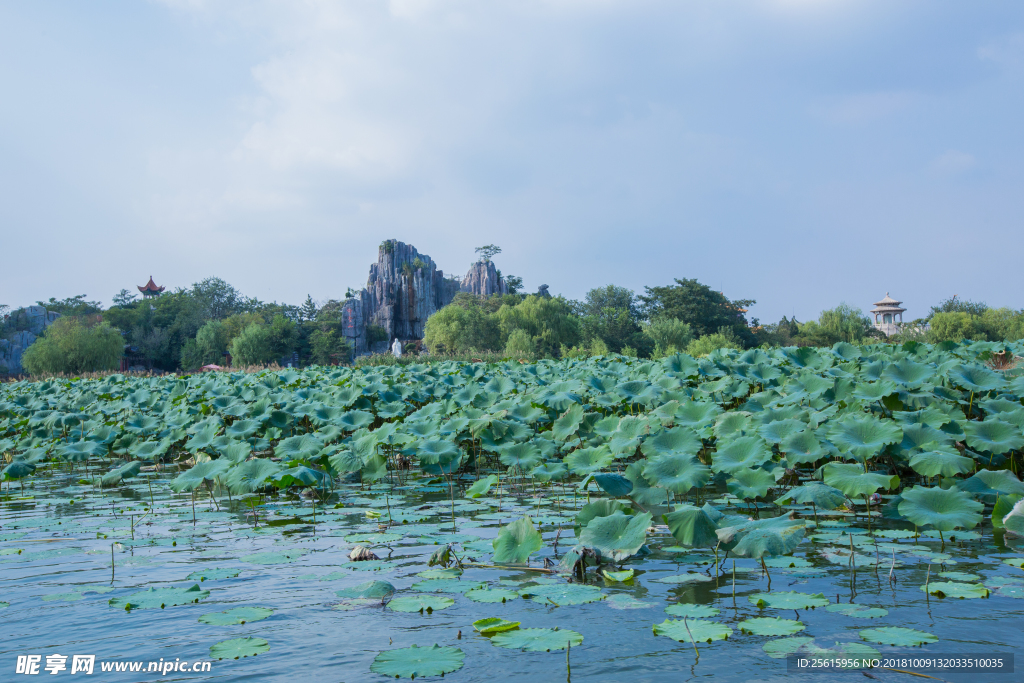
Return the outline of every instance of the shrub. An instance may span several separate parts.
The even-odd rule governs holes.
[[[714,334],[704,335],[690,343],[686,349],[686,353],[694,357],[704,356],[715,350],[723,348],[736,349],[742,349],[742,345],[734,338],[720,332]]]
[[[502,348],[499,330],[496,320],[485,311],[479,298],[471,294],[459,293],[451,303],[429,317],[426,324],[424,342],[431,353],[465,353],[471,350],[497,350]]]
[[[654,342],[654,349],[652,353],[652,358],[661,358],[686,349],[693,340],[693,334],[690,325],[676,318],[659,317],[655,319],[645,326],[642,332]]]
[[[317,329],[311,333],[309,339],[311,360],[314,364],[323,365],[329,365],[347,362],[351,356],[352,349],[346,339],[337,336],[335,330],[329,329]]]
[[[232,362],[234,366],[263,365],[268,364],[276,358],[271,341],[271,335],[269,330],[265,325],[253,324],[244,329],[233,341],[231,347]]]
[[[106,323],[89,325],[76,318],[61,317],[45,330],[43,336],[30,346],[25,352],[22,359],[23,365],[31,374],[74,374],[115,369],[123,353],[124,341],[119,331]]]
[[[505,354],[511,357],[518,358],[532,358],[534,355],[534,343],[529,333],[524,330],[517,329],[510,332],[505,348]]]

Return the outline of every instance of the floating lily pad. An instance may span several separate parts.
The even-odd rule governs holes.
[[[152,588],[131,594],[126,598],[111,598],[108,602],[110,606],[133,609],[162,608],[191,603],[196,603],[209,596],[210,592],[201,588],[196,584],[189,588]]]
[[[494,617],[477,620],[473,622],[474,629],[483,635],[491,635],[502,632],[513,630],[518,628],[521,622],[516,622],[508,621],[501,618]]]
[[[627,569],[622,571],[613,571],[603,570],[601,573],[606,580],[613,582],[624,582],[634,577],[635,570],[631,569]]]
[[[961,599],[978,598],[985,598],[989,596],[990,591],[982,585],[958,582],[946,581],[948,582],[931,582],[925,586],[921,586],[921,590],[925,590],[932,595],[942,598],[957,598]]]
[[[529,629],[518,629],[499,633],[491,638],[492,644],[500,647],[535,652],[558,650],[564,650],[568,646],[579,646],[583,641],[583,636],[577,632],[569,629],[527,628]]]
[[[577,584],[556,583],[544,585],[530,586],[520,590],[519,594],[523,597],[539,603],[558,606],[575,605],[593,602],[603,599],[605,596],[597,587]]]
[[[707,605],[683,603],[676,603],[665,608],[665,612],[672,616],[691,619],[697,618],[698,619],[718,616],[721,612],[717,608]]]
[[[655,603],[640,600],[628,594],[622,593],[617,593],[610,596],[605,600],[605,604],[614,609],[622,610],[643,609],[655,606]]]
[[[357,571],[383,571],[392,569],[398,566],[397,562],[393,562],[382,560],[365,560],[361,561],[353,561],[342,563],[340,566],[346,569]]]
[[[310,551],[303,549],[294,549],[286,551],[271,551],[252,554],[243,556],[239,558],[242,561],[254,564],[264,565],[290,563],[302,558],[302,557]]]
[[[454,599],[444,596],[424,594],[417,595],[403,595],[392,599],[387,605],[389,609],[398,612],[431,612],[449,607],[455,604]]]
[[[227,640],[216,643],[210,649],[210,658],[219,660],[228,659],[237,659],[249,656],[255,656],[270,650],[269,644],[266,640],[256,637],[247,637]]]
[[[967,572],[951,571],[949,572],[939,572],[939,577],[948,579],[954,581],[960,581],[965,582],[978,581],[983,578],[979,575]]]
[[[457,578],[463,574],[462,570],[455,568],[449,568],[445,569],[430,569],[418,573],[417,576],[423,579],[440,579]]]
[[[239,607],[225,611],[205,614],[200,616],[198,620],[201,623],[220,626],[242,624],[259,621],[267,618],[273,614],[273,609],[257,607]]]
[[[688,618],[684,620],[667,620],[652,627],[655,635],[665,636],[680,642],[691,642],[691,637],[693,642],[711,642],[717,640],[725,640],[734,633],[731,628],[717,622],[704,620]]]
[[[813,566],[809,561],[802,557],[784,556],[776,557],[764,558],[765,565],[769,568],[807,568]]]
[[[519,598],[519,594],[517,592],[505,589],[497,589],[479,588],[468,591],[463,595],[474,602],[485,603],[503,603],[507,601]]]
[[[786,592],[760,593],[748,596],[748,600],[759,607],[767,607],[777,609],[790,609],[794,610],[814,608],[829,605],[829,600],[822,593],[812,594],[791,591]]]
[[[766,636],[780,636],[791,635],[803,630],[806,628],[802,622],[790,619],[765,617],[758,617],[749,619],[739,622],[738,626],[741,631],[755,635]]]
[[[887,616],[888,610],[876,607],[870,607],[859,604],[841,604],[831,604],[826,607],[826,611],[838,613],[847,616],[859,618],[877,618]]]
[[[341,598],[372,599],[379,601],[388,598],[396,592],[396,587],[386,581],[368,581],[348,588],[336,591],[336,595]]]
[[[233,578],[239,576],[240,570],[228,568],[211,568],[193,572],[186,577],[187,580],[199,580],[197,581],[214,580],[228,578]]]
[[[669,584],[677,584],[700,583],[709,582],[715,580],[707,575],[699,573],[687,573],[683,574],[665,576],[660,578],[654,579],[655,582]]]
[[[928,643],[933,643],[938,641],[937,637],[929,633],[913,629],[898,627],[884,627],[873,629],[867,629],[860,631],[860,636],[867,641],[886,645],[901,646],[916,646]]]

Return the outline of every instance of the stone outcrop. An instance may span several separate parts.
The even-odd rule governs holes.
[[[43,332],[50,325],[59,317],[59,313],[48,311],[42,306],[34,305],[13,311],[4,322],[3,329],[7,331],[4,338],[0,340],[0,374],[22,374],[24,370],[22,364],[22,357],[25,351]]]
[[[462,281],[446,277],[429,256],[419,253],[414,246],[395,240],[388,240],[380,244],[377,262],[371,265],[366,287],[340,304],[343,334],[352,345],[356,354],[387,352],[393,340],[411,341],[423,338],[428,317],[452,301],[459,291],[484,296],[508,293],[507,286],[492,261],[477,261]]]
[[[507,285],[498,272],[493,262],[489,260],[482,260],[474,263],[461,283],[461,291],[471,293],[478,296],[489,297],[496,294],[503,295],[508,293]]]
[[[452,300],[461,287],[456,280],[446,278],[430,257],[419,253],[413,246],[396,240],[388,240],[380,244],[377,262],[371,265],[367,286],[342,304],[342,318],[344,335],[353,344],[356,354],[387,349],[391,341],[396,338],[403,340],[422,339],[427,318]],[[375,328],[380,338],[374,336]]]

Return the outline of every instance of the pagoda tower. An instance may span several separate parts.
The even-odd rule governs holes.
[[[902,313],[907,310],[900,306],[902,302],[891,298],[887,292],[885,297],[880,301],[874,304],[875,308],[871,310],[875,318],[874,327],[888,336],[899,332],[902,322]]]
[[[157,286],[151,275],[146,285],[137,287],[137,288],[142,294],[144,298],[149,298],[158,297],[165,290],[165,286]]]

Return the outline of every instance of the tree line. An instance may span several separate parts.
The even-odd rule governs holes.
[[[741,349],[766,346],[831,346],[837,342],[864,343],[887,340],[860,309],[844,304],[821,312],[817,319],[801,322],[786,317],[768,325],[746,315],[754,299],[731,299],[694,279],[677,279],[669,286],[645,287],[642,294],[614,284],[592,289],[580,301],[540,294],[508,294],[482,298],[464,292],[427,320],[424,345],[431,354],[471,358],[486,354],[525,359],[592,356],[613,353],[655,359],[678,352],[700,357],[721,348]],[[342,334],[341,302],[334,300],[319,304],[310,297],[300,306],[263,302],[246,296],[220,278],[208,278],[187,288],[143,300],[122,289],[108,309],[82,295],[37,303],[62,315],[26,352],[22,363],[31,374],[68,373],[114,369],[125,354],[162,371],[192,371],[209,364],[242,366],[261,365],[297,358],[300,365],[351,363],[352,349]],[[919,341],[1010,340],[1024,338],[1024,312],[963,300],[954,296],[932,307],[927,317],[906,324],[889,342]],[[17,331],[17,315],[7,315],[0,336]],[[372,326],[368,333],[371,340],[383,339],[383,330]]]

